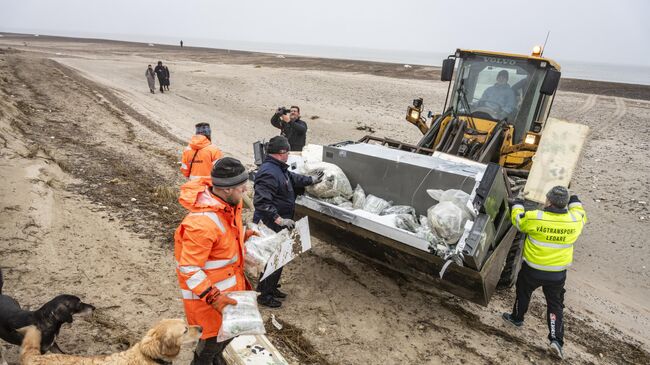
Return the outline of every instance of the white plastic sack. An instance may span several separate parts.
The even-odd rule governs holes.
[[[414,208],[410,206],[402,205],[395,205],[387,208],[383,210],[380,214],[381,215],[394,214],[402,215],[400,214],[407,214],[412,216],[413,218],[414,223],[415,221],[416,214]]]
[[[441,190],[437,189],[428,189],[427,192],[432,198],[439,202],[451,202],[455,204],[464,211],[467,217],[475,217],[473,210],[468,205],[470,199],[470,195],[463,191],[456,189]]]
[[[318,198],[332,198],[337,196],[341,196],[348,199],[352,197],[353,191],[349,181],[346,176],[340,168],[334,164],[323,162],[318,162],[314,163],[306,163],[305,168],[306,174],[314,176],[319,170],[324,172],[323,180],[320,183],[306,187],[306,191],[310,194]]]
[[[377,197],[371,194],[366,197],[362,210],[378,215],[387,208],[391,206],[391,203],[383,199]]]
[[[226,295],[231,298],[237,301],[237,305],[228,305],[224,307],[222,314],[222,324],[217,336],[217,342],[222,342],[240,335],[261,335],[266,333],[262,317],[259,311],[257,303],[257,292],[253,291],[236,291],[232,292],[223,292],[222,295]]]
[[[443,201],[436,205],[429,208],[427,213],[428,219],[433,231],[448,245],[455,244],[459,239],[464,231],[464,227],[467,217],[460,207],[449,201]]]
[[[353,193],[352,200],[353,208],[356,209],[363,209],[363,207],[365,203],[366,197],[365,192],[362,187],[358,184],[357,184],[356,188],[355,188]]]

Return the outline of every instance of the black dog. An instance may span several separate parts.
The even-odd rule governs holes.
[[[17,345],[21,345],[24,336],[15,330],[31,325],[35,325],[42,333],[41,346],[41,353],[44,353],[51,349],[56,351],[61,352],[55,340],[63,323],[73,323],[73,314],[90,314],[95,308],[94,306],[81,302],[80,298],[72,295],[60,295],[46,303],[39,309],[35,311],[30,311],[22,310],[18,302],[9,296],[2,294],[2,272],[0,269],[0,338],[10,343]]]

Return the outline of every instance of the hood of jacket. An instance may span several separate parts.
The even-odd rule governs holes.
[[[200,178],[202,179],[191,180],[182,185],[180,189],[179,203],[188,210],[192,212],[215,211],[224,209],[227,204],[210,192],[212,184],[210,178]]]
[[[193,135],[191,139],[189,145],[193,150],[199,150],[204,148],[210,145],[212,143],[211,142],[206,136],[202,135]]]

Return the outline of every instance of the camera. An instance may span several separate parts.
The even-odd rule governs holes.
[[[281,115],[290,114],[290,108],[287,108],[283,106],[277,108],[276,114]]]

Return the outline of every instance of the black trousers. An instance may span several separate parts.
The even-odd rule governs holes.
[[[228,365],[223,356],[223,352],[232,339],[227,340],[223,342],[217,342],[217,337],[213,337],[199,341],[195,350],[193,359],[190,365]]]
[[[281,277],[282,269],[284,268],[280,268],[265,279],[259,281],[256,289],[260,294],[260,300],[268,300],[273,297],[274,290],[278,288],[279,282]]]
[[[164,92],[164,88],[163,88],[165,80],[159,77],[158,78],[158,79],[160,87],[160,92]]]
[[[512,314],[513,320],[522,321],[528,309],[532,293],[541,286],[547,303],[547,316],[546,316],[549,333],[548,337],[549,341],[556,341],[563,346],[563,317],[566,271],[558,272],[547,272],[531,268],[524,262],[518,276],[516,284],[516,298]]]

